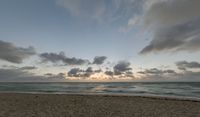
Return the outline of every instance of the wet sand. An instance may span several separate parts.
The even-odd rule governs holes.
[[[133,96],[95,95],[86,95],[64,94],[26,94],[4,93],[0,93],[0,117],[200,117],[200,102],[198,101],[180,100],[178,99],[160,98]]]

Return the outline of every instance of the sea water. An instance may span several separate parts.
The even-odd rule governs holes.
[[[93,83],[95,82],[90,83],[74,82],[67,82],[63,83],[0,83],[0,92],[4,92],[23,93],[44,93],[65,94],[95,94],[108,94],[127,95],[131,95],[152,96],[157,96],[176,97],[189,98],[200,99],[200,82],[158,82],[154,83],[150,82],[110,82],[104,83],[106,82],[101,82]]]

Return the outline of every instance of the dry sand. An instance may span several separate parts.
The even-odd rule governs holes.
[[[97,95],[78,95],[64,94],[60,95],[56,94],[15,94],[9,93],[11,94],[0,94],[0,117],[200,117],[200,102],[196,101],[189,101],[160,98],[152,98],[133,96],[119,96]]]

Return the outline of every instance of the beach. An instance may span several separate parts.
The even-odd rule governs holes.
[[[108,95],[92,95],[70,94],[36,94],[14,93],[0,93],[0,117],[200,117],[200,102],[198,101],[175,99],[171,98],[147,97],[138,96]]]

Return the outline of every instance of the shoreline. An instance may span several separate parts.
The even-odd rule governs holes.
[[[170,116],[177,117],[200,117],[200,102],[191,100],[183,100],[168,98],[162,98],[138,96],[118,95],[104,95],[100,94],[96,95],[71,94],[39,94],[17,93],[0,93],[0,117],[69,117],[67,116],[74,117],[172,117]]]
[[[200,102],[200,98],[189,97],[175,96],[158,95],[150,95],[146,94],[142,95],[138,94],[117,94],[101,93],[66,93],[50,92],[52,93],[48,92],[0,92],[0,94],[20,94],[24,95],[22,94],[33,95],[59,95],[74,96],[103,96],[107,97],[105,96],[116,97],[132,97],[147,98],[151,99],[166,100],[172,100],[181,101],[185,101]]]

